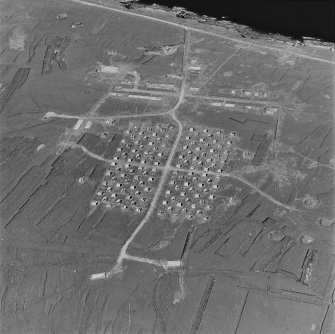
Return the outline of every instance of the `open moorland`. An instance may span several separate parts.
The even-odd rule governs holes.
[[[1,2],[0,67],[0,218],[1,285],[0,298],[1,333],[61,334],[66,333],[150,333],[257,334],[334,333],[334,285],[335,265],[333,204],[334,200],[334,61],[332,51],[315,47],[289,46],[282,42],[250,40],[226,29],[177,18],[173,13],[141,7],[129,11],[117,1],[55,0],[15,0]]]

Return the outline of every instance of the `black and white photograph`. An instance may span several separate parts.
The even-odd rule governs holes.
[[[335,334],[335,223],[334,219],[335,121],[335,1],[115,0],[0,0],[0,334]]]

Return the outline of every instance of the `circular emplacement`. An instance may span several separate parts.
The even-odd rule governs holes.
[[[282,232],[277,230],[272,230],[274,231],[270,231],[268,235],[268,238],[273,241],[277,241],[278,242],[283,240],[285,236]]]
[[[281,217],[282,217],[287,214],[287,210],[282,208],[278,208],[277,210],[276,208],[275,214],[276,216]]]
[[[314,240],[314,239],[311,235],[307,234],[304,234],[300,239],[301,243],[306,244],[311,244]]]
[[[308,195],[303,199],[303,203],[305,207],[310,208],[314,208],[318,205],[318,201],[314,198]]]
[[[81,184],[85,183],[85,178],[84,177],[81,177],[78,179],[78,183]]]
[[[242,155],[243,155],[243,157],[247,159],[251,159],[252,157],[251,153],[247,151],[244,151]]]
[[[319,218],[317,222],[317,224],[318,224],[324,227],[331,227],[333,225],[333,221],[329,219],[325,218]]]

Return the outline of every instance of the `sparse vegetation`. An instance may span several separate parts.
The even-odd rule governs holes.
[[[333,55],[327,50],[283,46],[267,40],[240,39],[236,33],[222,28],[210,18],[183,23],[191,13],[175,8],[171,12],[156,6],[146,9],[131,1],[124,1],[131,11],[113,3],[55,0],[51,2],[12,0],[2,14],[4,48],[0,51],[1,71],[0,207],[3,284],[0,304],[1,330],[5,333],[167,333],[268,333],[277,331],[334,333],[331,317],[335,263],[333,252],[334,219],[333,79]]]

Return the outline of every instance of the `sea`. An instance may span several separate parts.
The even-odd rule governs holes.
[[[335,1],[277,1],[273,0],[253,1],[247,1],[205,0],[201,1],[195,0],[140,0],[139,2],[143,4],[153,4],[153,3],[171,8],[175,6],[182,7],[199,15],[205,15],[219,19],[224,16],[226,20],[239,24],[245,25],[259,32],[264,33],[280,34],[298,40],[302,41],[303,37],[309,37],[317,39],[327,42],[335,42]]]

